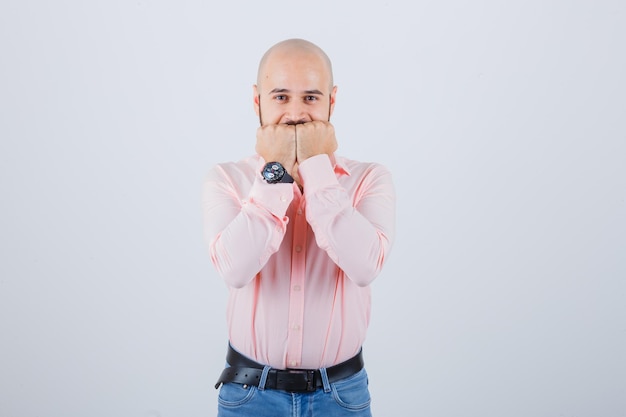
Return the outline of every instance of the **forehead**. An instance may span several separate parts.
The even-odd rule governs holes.
[[[316,89],[324,92],[330,88],[330,70],[323,58],[314,53],[308,53],[300,51],[283,51],[268,56],[264,64],[260,69],[258,82],[263,91],[269,91],[277,88],[293,90],[295,91]]]

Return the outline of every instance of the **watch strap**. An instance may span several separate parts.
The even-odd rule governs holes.
[[[294,178],[285,170],[283,176],[279,182],[280,183],[292,183],[294,182]]]

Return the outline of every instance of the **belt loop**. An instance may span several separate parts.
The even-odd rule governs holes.
[[[268,375],[271,368],[270,366],[266,365],[263,369],[260,379],[258,387],[259,390],[264,391],[267,380]]]
[[[324,388],[324,392],[329,393],[331,390],[330,384],[328,378],[327,371],[326,373],[326,368],[321,368],[319,369],[322,380],[323,388]]]

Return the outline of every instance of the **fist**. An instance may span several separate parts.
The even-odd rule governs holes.
[[[257,130],[256,152],[267,162],[280,162],[290,174],[294,171],[294,167],[296,160],[296,131],[293,125],[280,124],[278,125],[267,125],[259,127]]]
[[[313,156],[324,154],[332,155],[338,147],[336,139],[333,125],[328,122],[322,121],[314,121],[296,125],[296,159],[299,164],[305,160]]]

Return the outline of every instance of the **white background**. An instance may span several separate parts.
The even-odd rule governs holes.
[[[375,416],[625,417],[626,405],[626,3],[622,1],[344,1],[292,2],[124,1],[1,1],[0,8],[0,409],[1,417],[195,417],[215,415],[217,393],[212,386],[222,368],[226,346],[225,309],[227,290],[210,263],[201,232],[201,181],[215,162],[239,159],[253,152],[257,120],[251,104],[258,60],[269,46],[287,37],[303,37],[320,45],[332,58],[339,90],[334,118],[342,156],[385,163],[393,172],[398,194],[398,236],[387,266],[373,286],[373,317],[365,349]]]

